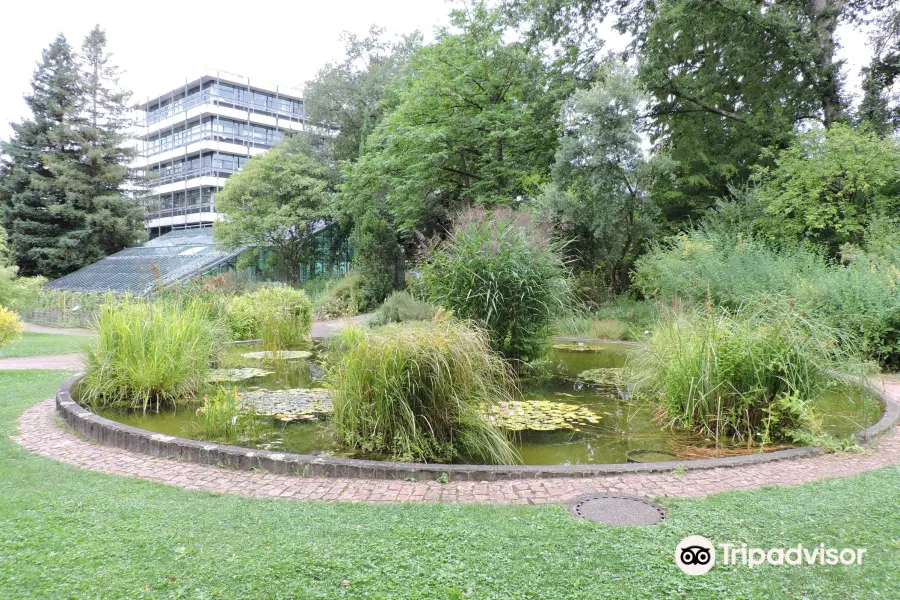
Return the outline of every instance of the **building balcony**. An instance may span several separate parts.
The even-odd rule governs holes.
[[[148,112],[146,116],[146,123],[148,127],[153,124],[167,118],[184,112],[196,106],[207,103],[267,114],[295,121],[303,121],[305,117],[302,113],[298,113],[281,105],[276,98],[274,101],[249,101],[241,99],[228,98],[219,94],[210,88],[178,100],[170,104]]]

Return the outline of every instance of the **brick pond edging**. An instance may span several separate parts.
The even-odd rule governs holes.
[[[671,462],[593,465],[517,465],[513,466],[404,463],[305,455],[244,448],[154,433],[96,415],[73,400],[71,390],[81,376],[76,375],[63,384],[56,396],[56,409],[61,418],[79,434],[102,445],[141,454],[199,464],[221,466],[245,471],[258,470],[280,475],[388,480],[422,479],[436,480],[446,473],[452,481],[492,481],[567,478],[586,478],[637,473],[671,473],[677,463],[684,471],[744,467],[824,454],[824,450],[816,447],[805,447],[742,456]],[[878,422],[856,436],[865,445],[895,425],[900,411],[897,399],[870,385],[884,403],[885,412]]]

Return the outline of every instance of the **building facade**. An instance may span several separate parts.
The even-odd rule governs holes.
[[[209,70],[202,76],[138,106],[144,115],[144,125],[138,136],[140,157],[134,165],[146,178],[149,188],[147,195],[139,199],[146,208],[146,225],[151,238],[179,229],[209,226],[219,218],[215,208],[215,196],[230,175],[240,170],[251,157],[264,152],[284,139],[287,133],[305,130],[306,122],[303,100],[297,91],[256,81],[224,71]]]

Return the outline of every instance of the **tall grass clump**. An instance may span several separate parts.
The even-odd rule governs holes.
[[[831,387],[841,384],[835,373],[863,374],[867,368],[851,340],[843,339],[836,330],[804,317],[789,302],[777,300],[743,307],[733,311],[711,307],[695,313],[670,313],[650,337],[648,345],[633,353],[628,363],[639,396],[659,403],[661,419],[673,427],[693,430],[718,442],[729,439],[752,445],[797,441],[818,433],[819,425],[810,403]]]
[[[284,286],[280,287],[264,287],[251,292],[233,296],[227,299],[226,318],[233,337],[240,340],[262,339],[266,346],[274,350],[296,348],[305,341],[311,329],[312,317],[312,309],[309,299],[303,291]]]
[[[87,373],[79,388],[82,399],[90,405],[145,411],[149,409],[159,410],[196,397],[205,381],[210,362],[217,358],[225,335],[218,323],[210,318],[205,306],[199,302],[177,303],[149,302],[126,298],[118,302],[107,302],[101,309],[95,325],[98,338],[88,351]]]
[[[213,396],[205,395],[203,401],[203,405],[196,410],[196,416],[193,425],[196,434],[203,439],[219,441],[228,443],[247,442],[256,442],[264,438],[268,431],[265,420],[257,414],[253,408],[242,404],[236,388],[228,389],[219,387]]]
[[[449,462],[457,459],[498,464],[512,464],[518,461],[517,453],[504,434],[487,421],[484,404],[514,400],[516,393],[515,381],[506,362],[491,349],[484,334],[474,326],[456,321],[407,323],[366,330],[350,328],[337,333],[329,344],[334,358],[330,378],[335,395],[332,423],[339,438],[349,447],[358,451],[387,454],[400,461]]]
[[[536,225],[528,214],[501,209],[488,212],[482,209],[471,209],[458,216],[448,237],[427,249],[416,285],[427,301],[450,310],[459,318],[475,321],[488,332],[491,347],[510,360],[527,362],[539,358],[546,349],[554,318],[570,308],[572,293],[572,280],[562,257],[561,245],[553,240],[552,232]]]

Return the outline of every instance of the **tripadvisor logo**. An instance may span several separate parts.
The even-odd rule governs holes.
[[[809,548],[800,544],[787,548],[776,548],[766,549],[750,547],[746,544],[719,543],[717,547],[721,552],[722,564],[728,566],[745,566],[751,569],[764,564],[779,566],[785,565],[792,566],[810,565],[833,566],[840,564],[846,566],[861,565],[866,548],[845,548],[841,549],[826,547],[823,543]],[[713,543],[703,536],[690,536],[680,541],[675,550],[675,562],[682,571],[690,575],[704,575],[715,565],[717,553]]]

